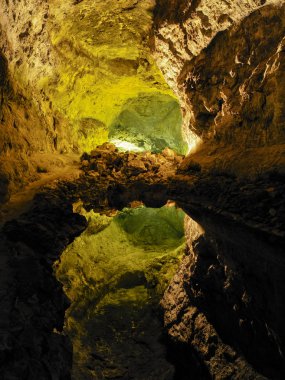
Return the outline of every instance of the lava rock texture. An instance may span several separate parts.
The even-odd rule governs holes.
[[[284,166],[284,57],[285,7],[283,1],[245,0],[226,1],[222,0],[156,0],[152,44],[154,58],[182,103],[185,136],[192,148],[204,139],[200,159],[182,157],[167,149],[157,156],[148,152],[122,154],[112,145],[101,146],[82,157],[83,176],[75,183],[61,183],[36,198],[34,208],[19,219],[6,224],[1,237],[1,280],[3,284],[1,294],[0,366],[4,379],[18,378],[29,379],[68,378],[71,355],[67,340],[52,329],[61,330],[66,301],[61,288],[52,277],[51,266],[62,250],[85,226],[85,220],[72,213],[72,203],[80,198],[86,210],[102,211],[107,208],[110,213],[138,200],[151,207],[160,207],[170,198],[184,205],[200,226],[189,219],[186,226],[188,237],[188,255],[165,295],[163,302],[166,328],[177,346],[187,348],[193,357],[197,357],[209,377],[217,379],[284,379],[284,261],[280,247],[284,247]],[[153,1],[128,1],[126,8],[121,2],[107,1],[112,11],[104,13],[106,2],[98,2],[100,13],[93,9],[94,2],[90,0],[61,2],[0,0],[1,13],[0,42],[0,147],[1,151],[0,184],[0,201],[6,200],[17,181],[29,175],[30,155],[34,151],[63,152],[83,146],[90,148],[96,137],[96,143],[107,140],[107,128],[131,98],[138,98],[140,93],[160,93],[173,96],[152,61],[147,48]],[[253,176],[241,177],[238,169],[232,171],[222,162],[227,160],[225,149],[231,150],[231,161],[240,161],[236,151],[244,150],[243,171],[259,165],[259,158],[270,163],[266,170],[258,169]],[[225,217],[219,225],[228,224],[230,219],[248,225],[258,234],[254,236],[239,229],[237,223],[222,230],[205,216],[210,211]],[[269,238],[271,247],[265,242],[261,247],[259,240]],[[118,101],[116,115],[109,112]],[[127,98],[121,88],[133,91]],[[119,31],[114,25],[130,26]],[[139,48],[128,50],[128,43]],[[272,157],[279,165],[273,168]],[[137,24],[143,26],[137,35]],[[189,357],[181,355],[185,364]],[[101,34],[100,24],[107,33]],[[222,161],[216,166],[215,157]],[[267,232],[262,238],[258,231]]]
[[[284,69],[282,48],[284,33],[284,7],[280,1],[206,1],[190,1],[161,0],[157,2],[155,17],[155,28],[153,42],[154,55],[162,71],[180,98],[183,106],[185,134],[191,136],[195,135],[201,138],[228,144],[233,143],[243,146],[255,146],[269,144],[284,143],[284,132],[281,107],[283,86],[282,80]]]
[[[253,235],[237,226],[209,216],[191,207],[190,214],[196,221],[188,217],[186,223],[186,233],[189,250],[179,270],[173,279],[162,300],[162,305],[165,311],[165,324],[173,341],[182,354],[181,364],[187,362],[187,356],[183,355],[183,348],[190,346],[196,355],[207,368],[208,378],[221,379],[284,379],[285,368],[283,355],[284,349],[284,298],[285,286],[283,278],[284,262],[282,245],[267,244],[260,234]]]
[[[112,125],[112,137],[126,139],[130,142],[139,143],[149,149],[163,150],[166,144],[183,153],[187,151],[187,144],[182,140],[181,125],[181,114],[178,101],[154,62],[147,43],[152,25],[152,10],[155,4],[154,0],[95,1],[89,0],[80,1],[68,0],[62,3],[55,0],[24,0],[16,1],[0,0],[0,72],[1,101],[0,106],[0,174],[2,183],[0,199],[5,201],[8,196],[26,182],[33,180],[36,172],[37,160],[33,156],[39,153],[58,154],[89,151],[95,146],[108,140],[108,133]],[[158,135],[151,134],[153,127]],[[171,121],[167,122],[166,114]]]
[[[35,151],[50,151],[52,145],[49,141],[46,124],[34,104],[27,98],[26,94],[17,87],[11,78],[6,57],[0,52],[0,204],[8,199],[11,192],[13,192],[30,180],[35,173],[35,168],[30,160],[31,154]]]

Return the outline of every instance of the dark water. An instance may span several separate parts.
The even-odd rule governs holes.
[[[93,213],[85,214],[89,221],[88,229],[61,255],[61,261],[56,270],[57,277],[64,285],[65,291],[72,303],[67,313],[65,331],[72,340],[74,351],[73,379],[83,379],[175,379],[175,366],[169,359],[167,344],[164,337],[162,314],[159,306],[159,302],[170,280],[177,269],[185,248],[184,225],[184,212],[174,207],[165,207],[158,209],[141,207],[136,209],[125,209],[112,218]]]
[[[285,379],[285,323],[285,240],[259,231],[243,227],[236,223],[197,208],[183,205],[183,209],[199,224],[204,231],[204,235],[195,242],[194,252],[198,259],[191,275],[191,281],[197,285],[197,290],[202,296],[192,297],[192,301],[207,317],[224,343],[229,345],[253,367],[256,372],[270,379]],[[189,288],[189,294],[194,290]]]
[[[183,343],[170,341],[163,328],[163,315],[159,304],[164,292],[177,270],[185,252],[185,232],[189,239],[188,226],[184,225],[185,213],[180,209],[165,207],[158,209],[141,207],[137,209],[125,209],[112,218],[93,213],[86,213],[89,225],[86,231],[62,254],[61,261],[57,266],[56,273],[72,303],[66,315],[65,331],[71,338],[74,350],[73,379],[113,379],[166,380],[209,379],[210,375],[200,361],[198,351]],[[193,297],[193,302],[207,317],[223,341],[244,357],[257,372],[271,379],[282,379],[284,374],[285,310],[285,270],[284,245],[278,241],[272,241],[262,234],[243,228],[235,224],[183,205],[187,214],[194,218],[204,232],[195,244],[199,257],[193,273],[197,288],[203,296],[201,299]]]

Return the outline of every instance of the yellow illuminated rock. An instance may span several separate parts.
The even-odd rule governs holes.
[[[107,140],[109,127],[119,114],[123,105],[130,99],[139,98],[141,93],[150,93],[153,97],[164,94],[172,97],[179,108],[172,92],[166,84],[159,70],[152,59],[147,44],[148,36],[152,23],[152,13],[153,1],[97,1],[95,6],[93,1],[88,0],[72,6],[69,1],[65,2],[51,1],[50,6],[51,14],[48,25],[50,32],[52,47],[57,53],[59,58],[54,73],[43,80],[43,87],[50,97],[55,107],[66,116],[74,127],[74,135],[81,150],[89,151],[95,146]]]

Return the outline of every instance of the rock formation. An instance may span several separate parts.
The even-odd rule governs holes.
[[[54,165],[63,165],[66,153],[74,153],[80,162],[82,173],[79,179],[67,182],[55,182],[35,198],[32,209],[17,219],[5,224],[0,239],[3,294],[1,300],[0,351],[0,369],[5,379],[61,379],[70,377],[71,351],[68,340],[62,333],[64,313],[68,305],[61,287],[52,275],[52,266],[64,249],[86,226],[85,219],[72,211],[73,202],[81,202],[85,209],[110,215],[126,206],[135,206],[141,202],[150,207],[161,207],[171,198],[187,211],[185,227],[187,242],[186,255],[165,293],[161,305],[173,355],[183,371],[173,376],[184,380],[195,366],[195,378],[234,379],[283,379],[285,375],[284,360],[284,264],[283,251],[285,231],[285,187],[284,67],[285,1],[245,0],[162,0],[78,1],[0,0],[0,204],[22,186],[38,178],[46,169],[39,165],[41,156]],[[187,144],[191,154],[186,156]]]
[[[25,93],[20,91],[11,79],[12,75],[9,72],[7,60],[0,51],[0,119],[1,126],[0,149],[1,154],[0,167],[0,203],[8,199],[9,193],[14,191],[27,182],[27,178],[31,179],[32,175],[36,172],[31,161],[31,155],[35,150],[40,151],[48,151],[52,148],[46,132],[46,125],[43,118],[41,117],[32,101],[28,99]]]
[[[188,172],[192,177],[187,186],[191,193],[185,194],[185,177],[177,177],[174,193],[182,202],[190,202],[189,213],[199,224],[189,221],[186,228],[190,251],[164,297],[165,323],[177,346],[190,346],[206,366],[211,378],[282,378],[284,374],[283,349],[280,345],[283,326],[270,318],[275,312],[270,312],[271,293],[260,299],[255,283],[262,284],[260,288],[267,288],[267,283],[278,283],[279,274],[268,275],[255,264],[251,267],[250,261],[261,261],[250,248],[243,246],[238,253],[234,246],[235,236],[229,237],[230,243],[214,226],[201,211],[206,208],[255,227],[259,230],[266,230],[259,224],[275,217],[275,210],[283,210],[281,205],[266,211],[266,203],[271,204],[270,184],[275,174],[280,190],[278,201],[282,199],[284,167],[283,76],[284,2],[218,2],[196,1],[191,2],[159,1],[156,8],[153,41],[154,54],[161,69],[181,100],[184,114],[184,129],[191,132],[188,137],[201,144],[200,151],[188,157],[181,166],[182,173]],[[274,255],[269,248],[262,260],[268,263]],[[198,182],[195,168],[198,164],[203,166]],[[283,282],[270,286],[272,293],[275,286],[283,293]],[[285,222],[282,216],[278,223],[282,230]],[[260,194],[268,189],[268,201]],[[202,174],[204,168],[208,167],[210,176]],[[227,255],[230,251],[234,254],[230,259]],[[251,212],[256,222],[251,223]],[[250,202],[252,189],[255,194]],[[233,294],[227,293],[234,288]],[[283,259],[278,265],[283,266]]]
[[[210,218],[191,207],[191,215],[195,220],[188,218],[186,222],[187,239],[189,250],[178,272],[174,277],[162,301],[165,312],[165,323],[177,348],[187,346],[191,347],[208,371],[210,378],[223,379],[281,379],[284,375],[284,362],[283,358],[284,342],[284,325],[278,321],[280,316],[275,310],[283,310],[282,299],[284,292],[284,282],[282,278],[284,263],[281,246],[265,243],[260,235],[249,235],[235,224],[229,225],[224,230],[218,219]],[[259,292],[260,288],[264,289],[262,295]],[[239,244],[242,236],[243,244]]]
[[[126,129],[127,133],[123,134],[124,141],[139,143],[142,147],[159,151],[168,146],[184,153],[188,150],[182,138],[180,108],[176,97],[168,86],[152,58],[148,45],[148,37],[152,23],[152,9],[155,3],[151,0],[129,1],[96,1],[96,8],[92,0],[77,2],[70,0],[63,2],[54,1],[22,0],[18,2],[1,0],[0,31],[1,69],[1,78],[10,84],[23,109],[23,116],[19,115],[20,105],[15,106],[19,111],[8,118],[11,100],[4,98],[1,103],[2,113],[8,108],[6,119],[2,118],[3,128],[20,128],[19,132],[5,132],[5,149],[1,150],[2,162],[7,160],[3,152],[9,150],[9,143],[7,135],[15,135],[18,139],[17,143],[13,139],[10,157],[15,156],[15,166],[26,168],[17,174],[4,163],[0,174],[6,179],[12,192],[19,184],[20,178],[31,180],[37,165],[32,163],[33,153],[43,152],[58,153],[90,151],[93,147],[108,140],[109,127],[112,129],[112,136],[116,139],[123,136],[113,130]],[[130,124],[142,124],[141,128],[147,128],[150,123],[157,131],[157,142],[152,144],[148,131],[141,131],[138,139],[138,128],[130,128]],[[165,114],[171,114],[175,128],[163,128]],[[145,112],[139,105],[142,101],[152,118],[144,122]],[[153,107],[152,103],[156,101],[157,107]]]
[[[280,132],[278,90],[276,95],[274,86],[282,88],[279,78],[282,68],[282,41],[284,35],[283,24],[284,11],[279,1],[231,1],[195,1],[187,2],[162,0],[157,2],[155,13],[155,27],[153,41],[154,55],[168,82],[174,88],[182,103],[185,133],[194,140],[192,144],[206,138],[222,141],[227,144],[234,142],[232,137],[237,135],[236,143],[244,147],[280,142],[280,137],[284,138],[283,131]],[[267,132],[269,123],[277,134],[272,137],[272,131]],[[256,116],[256,109],[263,109],[262,116]],[[259,8],[266,3],[270,5]],[[271,37],[267,38],[269,32]]]

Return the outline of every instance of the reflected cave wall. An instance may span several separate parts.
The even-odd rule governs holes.
[[[283,255],[282,243],[274,244],[269,242],[259,233],[255,234],[223,219],[202,213],[192,207],[188,211],[194,220],[188,217],[185,223],[188,252],[164,296],[162,302],[165,312],[165,323],[171,338],[178,346],[190,346],[207,369],[211,378],[224,379],[239,379],[257,378],[284,379],[285,369],[284,357],[285,339],[284,318],[285,314],[284,297],[285,292],[284,269],[285,263]]]

